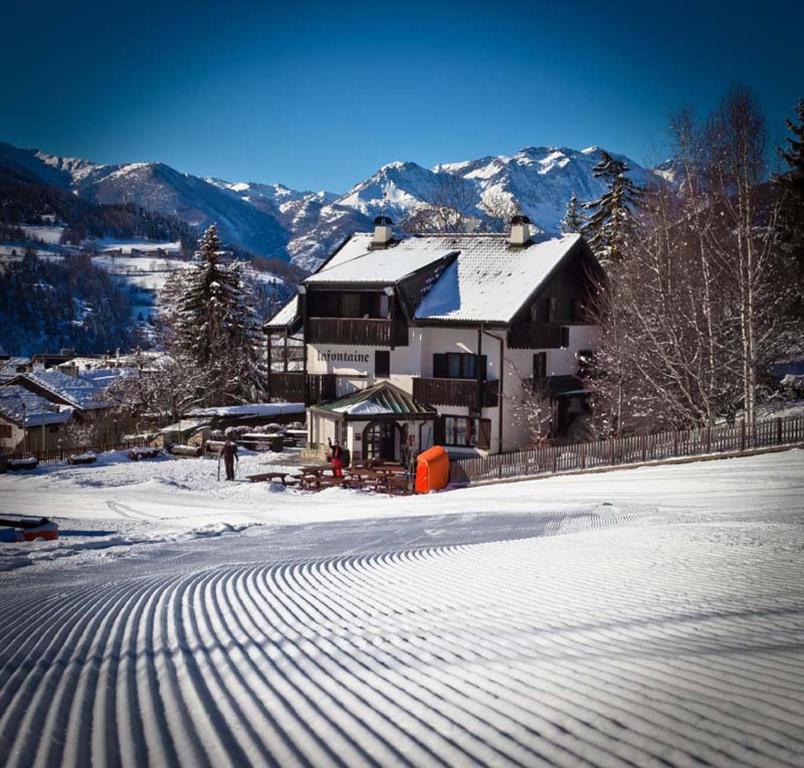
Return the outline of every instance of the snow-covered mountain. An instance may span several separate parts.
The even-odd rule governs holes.
[[[501,200],[517,201],[523,213],[527,214],[535,225],[547,233],[557,233],[569,199],[574,192],[581,201],[596,199],[602,192],[605,186],[591,171],[600,158],[600,149],[593,147],[581,151],[565,148],[529,147],[511,156],[500,155],[460,162],[440,164],[429,170],[410,162],[388,164],[368,179],[356,185],[337,201],[339,205],[353,207],[370,217],[377,215],[384,207],[392,217],[401,218],[421,203],[438,204],[454,201],[467,209],[463,212],[481,215],[495,209]],[[624,159],[631,168],[630,175],[640,186],[656,178],[653,172],[616,153],[615,157]],[[445,184],[445,176],[453,181]]]
[[[236,182],[181,173],[162,163],[103,165],[75,158],[64,158],[0,143],[0,174],[68,188],[82,197],[99,203],[131,202],[147,209],[175,216],[199,229],[216,221],[225,240],[258,255],[286,259],[306,270],[314,269],[343,239],[355,231],[368,230],[374,216],[386,211],[397,223],[422,204],[451,206],[479,219],[513,200],[538,228],[548,234],[556,233],[572,193],[582,202],[599,197],[605,185],[591,173],[602,152],[597,146],[581,150],[551,147],[528,147],[510,156],[498,155],[437,165],[429,170],[412,162],[391,162],[341,195],[323,191],[297,191],[280,184]],[[664,164],[654,169],[644,168],[626,157],[614,154],[628,163],[633,180],[641,186],[657,180],[674,181],[673,165]]]

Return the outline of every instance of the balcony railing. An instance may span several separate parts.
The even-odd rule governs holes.
[[[408,342],[407,326],[402,322],[394,322],[387,319],[365,318],[327,318],[314,317],[308,318],[307,341],[311,343],[329,343],[333,344],[378,347],[407,346]]]
[[[334,374],[305,374],[301,372],[271,372],[270,391],[271,397],[284,400],[288,402],[303,402],[307,406],[334,399],[336,395],[336,378]],[[305,394],[305,379],[307,385]]]
[[[426,378],[415,377],[413,381],[413,397],[420,402],[433,405],[450,405],[475,407],[477,403],[478,383],[476,379]],[[498,394],[499,382],[495,380],[481,382],[482,407],[496,407],[498,403]]]
[[[515,349],[549,349],[562,347],[562,326],[554,323],[519,323],[511,326],[508,332],[508,347]]]
[[[589,386],[585,383],[583,377],[576,375],[556,375],[536,378],[532,377],[523,379],[522,384],[524,389],[533,394],[552,398],[574,394],[586,394],[591,391]]]

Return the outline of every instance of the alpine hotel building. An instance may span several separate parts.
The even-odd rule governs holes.
[[[373,233],[358,233],[348,238],[320,268],[301,282],[298,292],[264,327],[268,337],[269,397],[273,399],[306,402],[309,448],[325,451],[327,438],[340,440],[353,459],[381,458],[401,461],[435,444],[444,445],[451,454],[472,455],[518,450],[527,447],[531,436],[523,408],[534,388],[547,397],[553,412],[553,437],[565,436],[584,409],[583,366],[595,344],[596,330],[585,317],[585,307],[603,270],[579,234],[538,241],[531,238],[528,218],[519,215],[512,220],[510,234],[417,235],[396,239],[388,217],[377,217]]]

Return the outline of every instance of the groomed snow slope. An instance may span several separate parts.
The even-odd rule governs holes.
[[[801,765],[804,760],[804,499],[804,452],[467,489],[425,498],[389,499],[339,491],[317,495],[232,493],[231,502],[265,519],[296,512],[299,524],[251,528],[241,534],[140,549],[104,565],[28,567],[4,575],[0,587],[0,741],[7,765],[398,765]],[[76,507],[70,508],[63,480],[45,474],[2,481],[0,503],[6,504],[16,482],[29,500],[56,492],[62,511],[79,520],[88,497],[120,498],[125,486],[74,487]],[[171,498],[141,488],[125,502],[158,518]],[[202,498],[226,520],[225,500],[188,489],[176,491],[174,505]],[[330,523],[308,523],[321,514],[344,518]]]

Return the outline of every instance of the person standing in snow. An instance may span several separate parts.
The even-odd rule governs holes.
[[[332,441],[328,438],[329,445],[331,453],[331,460],[334,477],[343,477],[343,450],[337,439],[333,445]]]
[[[227,437],[224,443],[222,450],[226,473],[226,481],[233,481],[235,478],[235,462],[239,461],[238,456],[238,451],[237,446],[231,439]]]

